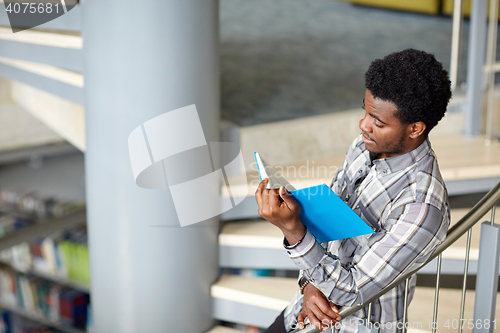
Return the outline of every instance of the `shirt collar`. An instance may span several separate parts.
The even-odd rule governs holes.
[[[372,160],[372,164],[376,165],[377,170],[383,174],[387,174],[399,171],[404,169],[414,164],[429,153],[431,149],[430,141],[427,137],[422,144],[413,150],[407,153],[400,155],[392,157],[380,159],[373,159],[371,152],[370,155],[370,159]]]

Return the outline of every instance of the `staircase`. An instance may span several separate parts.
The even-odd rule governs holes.
[[[10,28],[0,27],[0,76],[10,81],[2,82],[8,89],[9,98],[14,107],[30,114],[38,119],[58,135],[59,141],[63,138],[82,151],[85,149],[83,98],[82,49],[82,39],[79,31],[58,30],[46,31],[27,30],[13,34]],[[1,5],[0,12],[0,25],[9,25],[5,8]],[[65,16],[77,14],[81,8],[77,7]],[[42,144],[41,140],[35,140],[31,145],[36,145],[38,141]],[[5,107],[1,107],[0,112],[5,112]]]

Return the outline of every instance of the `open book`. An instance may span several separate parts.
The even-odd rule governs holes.
[[[290,191],[301,207],[301,220],[308,229],[320,242],[324,242],[370,234],[374,232],[354,211],[325,184],[309,187],[302,189],[296,189],[278,172],[261,158],[259,154],[255,152],[255,158],[258,168],[260,179],[269,178],[267,189],[278,189],[283,186]]]

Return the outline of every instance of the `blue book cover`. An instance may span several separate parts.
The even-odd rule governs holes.
[[[254,153],[258,168],[260,179],[269,178],[268,188],[278,189],[281,185],[286,187],[301,206],[301,220],[318,241],[324,242],[359,236],[375,232],[340,198],[325,184],[299,189],[294,189],[274,168],[270,166],[260,157],[258,153]],[[279,182],[272,182],[277,179]]]

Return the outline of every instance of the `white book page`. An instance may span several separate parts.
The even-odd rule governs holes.
[[[255,157],[259,172],[261,180],[262,180],[268,177],[269,181],[266,187],[268,189],[278,189],[283,186],[290,191],[295,189],[275,168],[271,166],[264,160],[261,157],[256,151],[255,153]]]

